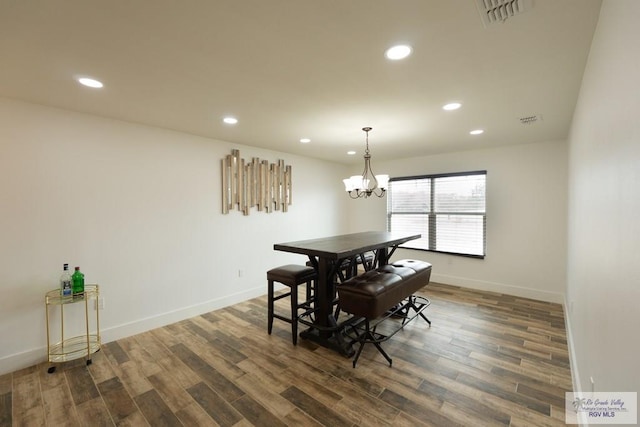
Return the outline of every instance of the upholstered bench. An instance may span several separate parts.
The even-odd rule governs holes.
[[[389,338],[409,321],[413,319],[419,315],[430,324],[431,322],[421,313],[430,303],[426,298],[413,296],[417,291],[429,283],[432,266],[427,262],[407,259],[391,263],[351,278],[337,287],[338,291],[340,309],[355,316],[364,318],[364,330],[357,332],[355,340],[361,343],[353,362],[354,368],[365,343],[373,343],[388,361],[391,366],[392,360],[382,349],[379,344]],[[371,327],[370,322],[377,319],[384,320],[392,316],[398,316],[403,317],[402,326],[387,336],[376,334],[375,329],[380,322]],[[414,310],[414,315],[409,317],[409,310]]]

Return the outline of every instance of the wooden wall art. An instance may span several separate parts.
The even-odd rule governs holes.
[[[287,212],[292,202],[292,192],[291,179],[292,169],[290,165],[285,165],[283,159],[269,165],[268,161],[253,157],[250,162],[240,158],[240,150],[232,150],[231,154],[222,159],[222,213],[227,214],[235,208],[242,211],[244,215],[249,215],[249,208],[256,207],[260,211],[271,213],[273,210]]]

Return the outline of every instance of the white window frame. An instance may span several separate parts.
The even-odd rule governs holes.
[[[486,255],[486,171],[471,171],[464,172],[392,178],[390,179],[387,197],[387,231],[407,231],[424,235],[421,239],[407,242],[400,247],[411,249],[421,250],[484,259]],[[468,177],[475,180],[481,176],[484,178],[484,198],[481,203],[473,203],[474,209],[465,209],[458,211],[441,208],[436,211],[436,205],[445,205],[445,203],[436,201],[438,194],[437,186],[439,179],[442,184],[447,178],[456,177]],[[407,209],[406,205],[394,212],[392,208],[394,199],[394,182],[410,181],[424,189],[428,189],[428,194],[422,199],[415,199],[415,208]],[[448,227],[450,230],[438,229],[438,220],[443,219],[448,225],[454,222],[446,222],[453,217],[457,218],[463,222],[465,218],[473,217],[476,221],[469,221],[472,225],[464,229],[462,233],[471,233],[473,243],[466,246],[464,238],[456,234],[455,227]],[[402,215],[412,215],[417,219],[416,224],[412,226],[402,222],[402,230],[393,230],[394,219]],[[438,248],[437,243],[447,230],[452,238],[446,240],[451,244],[449,248]],[[425,217],[421,222],[420,217]],[[426,200],[427,196],[431,200]],[[457,248],[452,249],[457,244]],[[407,197],[406,193],[402,196]],[[481,244],[478,239],[482,240]]]

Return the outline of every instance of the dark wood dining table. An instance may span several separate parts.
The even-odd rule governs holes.
[[[376,255],[371,263],[365,263],[365,268],[369,269],[387,264],[391,256],[398,246],[408,241],[420,238],[420,234],[374,231],[356,233],[284,243],[274,244],[274,250],[300,254],[308,256],[311,265],[316,269],[318,275],[314,303],[314,313],[313,322],[308,329],[302,332],[300,336],[337,351],[346,356],[350,357],[355,353],[350,342],[346,341],[342,334],[345,324],[353,320],[349,318],[339,324],[334,314],[333,305],[336,294],[337,277],[341,267],[345,267],[345,262],[355,262],[356,258],[365,259],[365,254],[372,252]]]

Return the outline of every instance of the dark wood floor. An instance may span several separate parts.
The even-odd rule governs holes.
[[[0,426],[126,426],[193,426],[200,425],[243,426],[423,426],[470,426],[493,425],[522,426],[564,426],[564,393],[572,389],[563,314],[561,305],[431,283],[422,293],[433,301],[426,312],[433,325],[417,319],[383,345],[394,361],[391,368],[373,346],[366,347],[355,370],[348,359],[302,339],[295,348],[291,343],[289,324],[275,320],[273,336],[266,333],[266,296],[105,345],[88,367],[81,361],[59,365],[55,373],[47,374],[47,363],[0,376]]]

